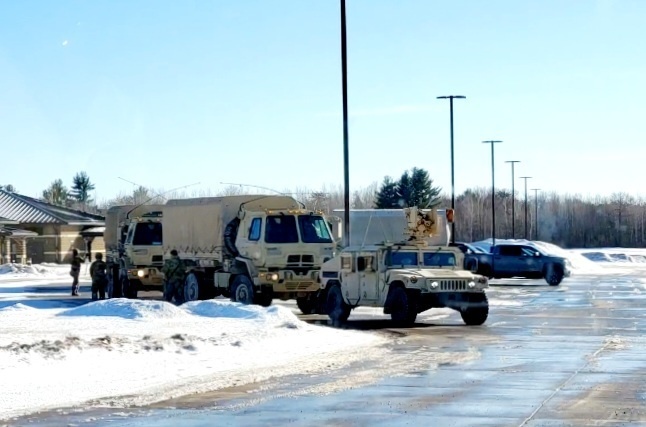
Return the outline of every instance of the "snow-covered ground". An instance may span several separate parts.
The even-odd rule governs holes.
[[[269,307],[245,306],[219,299],[188,303],[179,307],[162,301],[119,299],[84,303],[69,296],[71,281],[68,265],[51,264],[27,266],[13,264],[0,267],[0,420],[41,410],[71,406],[144,404],[182,395],[261,381],[276,376],[322,371],[360,360],[368,351],[373,355],[388,351],[381,346],[388,341],[377,333],[342,330],[308,324],[298,319],[291,309],[278,305]],[[599,275],[646,271],[646,250],[615,248],[566,250],[546,243],[534,242],[536,246],[552,254],[566,256],[572,264],[576,275]],[[419,321],[433,321],[457,315],[449,309],[435,310],[420,314]],[[499,290],[490,300],[492,306],[521,303],[504,298]],[[357,313],[383,315],[381,309],[360,309]],[[71,308],[60,302],[62,295],[78,306]],[[81,285],[88,286],[88,277],[84,268]]]
[[[341,330],[308,324],[298,319],[290,309],[280,306],[263,307],[242,305],[222,300],[191,302],[178,307],[162,301],[114,299],[93,302],[69,309],[36,309],[19,303],[0,309],[0,419],[50,408],[81,405],[85,402],[100,405],[142,404],[182,395],[268,379],[273,376],[312,372],[342,365],[358,359],[367,351],[377,351],[384,338],[377,334]]]

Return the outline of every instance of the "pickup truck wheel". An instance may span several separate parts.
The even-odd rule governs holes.
[[[341,322],[345,322],[349,318],[351,311],[350,306],[345,303],[340,286],[338,285],[332,285],[329,289],[326,302],[326,311],[329,317],[336,327]]]
[[[549,265],[546,269],[544,277],[547,283],[551,286],[556,286],[560,284],[564,278],[564,274],[563,270],[559,267],[553,265]]]
[[[468,295],[468,301],[467,306],[462,308],[460,311],[461,316],[466,325],[472,326],[481,325],[487,320],[488,316],[489,306],[486,294],[482,293],[474,293]]]
[[[410,326],[414,324],[417,314],[415,302],[410,297],[407,293],[406,290],[400,287],[392,288],[390,297],[391,305],[391,318],[393,322],[399,326]]]
[[[239,302],[243,304],[252,304],[254,297],[253,285],[250,279],[246,276],[242,275],[239,275],[235,278],[232,286],[233,290],[231,298],[234,302]]]

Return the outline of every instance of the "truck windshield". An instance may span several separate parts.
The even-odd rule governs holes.
[[[405,252],[393,251],[390,255],[390,259],[391,260],[387,261],[388,265],[393,266],[401,265],[408,266],[418,266],[418,252]]]
[[[265,242],[270,243],[297,243],[299,242],[296,224],[296,218],[292,215],[273,215],[267,217],[265,231]]]
[[[455,255],[449,252],[423,252],[423,265],[425,266],[436,267],[455,266],[456,262]]]
[[[321,216],[309,215],[299,215],[298,219],[300,232],[303,243],[333,243],[329,230],[325,221]]]
[[[149,223],[137,223],[135,231],[132,244],[134,245],[149,246],[160,246],[163,244],[162,235],[162,224],[158,222],[151,222]]]

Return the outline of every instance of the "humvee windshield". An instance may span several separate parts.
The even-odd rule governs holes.
[[[163,244],[162,235],[162,224],[158,222],[152,222],[148,223],[137,223],[132,243],[133,245],[150,246],[159,246]]]
[[[432,252],[422,252],[422,266],[431,267],[436,267],[455,266],[456,262],[455,255],[450,252]],[[390,255],[390,259],[386,264],[390,266],[396,266],[400,265],[405,266],[418,266],[419,262],[418,260],[420,253],[411,251],[393,251]]]
[[[272,215],[267,217],[265,231],[265,242],[270,243],[299,243],[296,217],[291,215]],[[321,216],[311,215],[298,215],[298,226],[303,243],[333,243],[332,239],[325,221]]]

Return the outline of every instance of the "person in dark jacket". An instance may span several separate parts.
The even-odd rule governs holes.
[[[77,249],[73,249],[72,254],[71,266],[70,275],[73,277],[72,290],[71,296],[79,296],[78,289],[79,291],[79,278],[81,266],[84,262],[82,258],[80,257]]]
[[[177,251],[173,249],[171,252],[171,257],[167,259],[162,269],[162,273],[165,275],[164,294],[164,298],[170,303],[174,297],[177,304],[182,304],[184,301],[185,264],[179,257]]]
[[[90,269],[90,274],[92,278],[92,300],[94,301],[98,299],[105,300],[105,293],[108,282],[107,277],[107,265],[102,259],[102,254],[98,252],[95,256],[95,261],[91,264]]]

